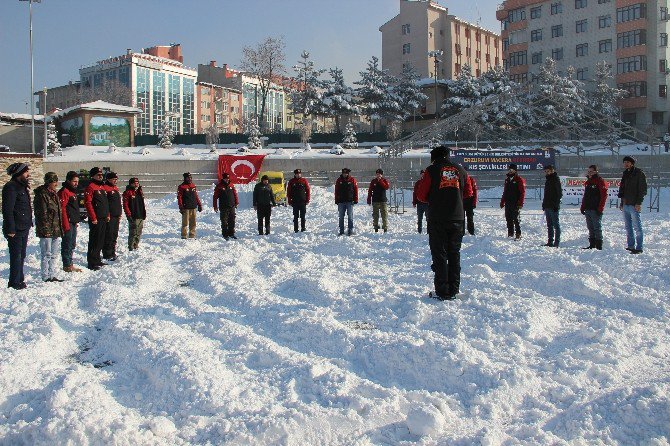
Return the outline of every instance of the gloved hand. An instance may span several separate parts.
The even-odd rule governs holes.
[[[581,210],[581,214],[584,215],[585,215],[585,210]]]
[[[501,210],[502,209],[504,208],[504,204],[501,203],[500,206]]]
[[[179,211],[182,215],[184,213],[184,209],[180,208]]]
[[[353,203],[354,205],[358,204],[358,201],[354,201]]]
[[[202,206],[200,205],[198,205],[198,212],[202,212]]]

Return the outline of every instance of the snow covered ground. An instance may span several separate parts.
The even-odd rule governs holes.
[[[99,271],[74,274],[64,284],[38,284],[39,256],[36,241],[31,239],[27,261],[28,289],[17,294],[0,289],[0,444],[142,444],[428,445],[571,444],[670,445],[670,276],[666,267],[670,252],[669,196],[665,195],[661,213],[644,213],[645,253],[634,257],[624,251],[623,221],[618,209],[605,210],[605,250],[598,252],[578,249],[586,243],[584,219],[573,206],[562,210],[563,240],[561,249],[540,247],[547,233],[536,201],[523,212],[524,239],[517,243],[507,239],[502,214],[495,201],[482,203],[476,214],[479,235],[465,238],[462,256],[464,297],[449,303],[422,298],[432,287],[427,236],[415,233],[415,212],[392,216],[388,235],[372,233],[368,206],[356,206],[356,236],[336,237],[336,214],[331,189],[316,188],[308,214],[308,233],[294,235],[289,209],[277,208],[273,215],[273,235],[255,236],[255,218],[245,191],[238,217],[238,241],[224,242],[219,235],[219,219],[209,206],[200,214],[197,240],[180,240],[175,197],[152,200],[140,250],[128,254],[122,240],[120,261]],[[0,244],[0,275],[7,277],[8,257],[4,238]],[[75,263],[84,264],[86,229],[81,230]],[[211,191],[202,198],[211,204]]]

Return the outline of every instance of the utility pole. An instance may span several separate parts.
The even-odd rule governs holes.
[[[428,57],[432,57],[434,60],[434,79],[435,111],[435,121],[439,120],[439,111],[440,105],[438,101],[438,73],[439,63],[442,61],[438,58],[443,55],[443,50],[433,50],[428,52]]]

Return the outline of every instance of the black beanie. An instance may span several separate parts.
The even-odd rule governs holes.
[[[102,171],[99,167],[93,167],[89,172],[89,176],[92,177],[103,172]]]
[[[13,178],[19,176],[29,169],[29,168],[28,164],[24,163],[12,163],[7,169],[7,174],[11,176]]]
[[[624,162],[627,161],[632,163],[633,164],[637,163],[636,162],[635,158],[634,158],[631,156],[625,156],[623,159]]]
[[[66,175],[66,181],[70,181],[75,178],[79,178],[79,174],[75,171],[68,171]]]
[[[516,171],[518,170],[517,168],[517,164],[511,163],[510,165],[509,163],[508,169],[511,169]]]
[[[430,154],[431,156],[431,161],[442,160],[443,160],[449,157],[450,152],[448,148],[444,146],[438,146],[431,150]]]

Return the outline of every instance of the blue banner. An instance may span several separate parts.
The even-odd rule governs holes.
[[[450,159],[460,164],[468,171],[500,171],[507,170],[509,164],[516,164],[519,171],[537,170],[541,170],[548,164],[555,165],[555,153],[553,148],[535,149],[517,151],[465,149],[451,148],[451,152]]]

